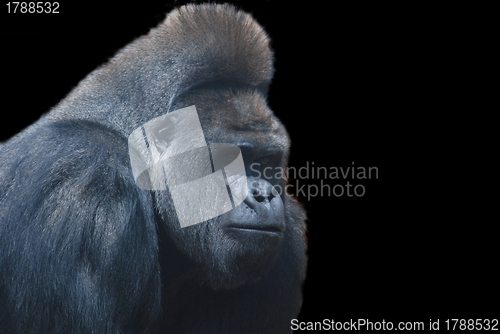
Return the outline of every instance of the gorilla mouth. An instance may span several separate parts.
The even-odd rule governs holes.
[[[276,226],[262,226],[234,225],[230,225],[225,227],[227,228],[239,230],[251,232],[258,232],[271,233],[278,234],[283,232],[284,231],[280,228]]]

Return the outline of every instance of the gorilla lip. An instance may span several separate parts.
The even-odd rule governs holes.
[[[255,226],[241,225],[243,226],[237,225],[228,225],[227,228],[242,230],[247,231],[253,231],[271,233],[282,233],[283,231],[282,229],[276,226]]]

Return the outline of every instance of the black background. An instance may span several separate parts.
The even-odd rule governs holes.
[[[350,181],[365,186],[366,192],[363,197],[327,196],[300,199],[308,213],[309,262],[300,321],[310,321],[355,319],[425,321],[438,318],[485,318],[498,314],[494,269],[498,266],[492,241],[476,242],[484,233],[470,226],[478,223],[473,221],[464,226],[445,212],[434,209],[444,206],[445,198],[434,197],[442,188],[421,175],[433,165],[423,163],[421,153],[429,128],[419,128],[422,110],[430,108],[427,97],[437,93],[432,82],[440,79],[439,62],[446,58],[448,42],[456,36],[455,27],[447,24],[448,13],[434,8],[388,6],[359,4],[326,6],[317,2],[293,3],[270,1],[231,2],[252,14],[270,35],[276,59],[276,71],[269,95],[269,105],[285,125],[292,139],[291,166],[298,168],[314,162],[314,166],[337,167],[361,166],[378,168],[378,179]],[[0,141],[6,140],[33,122],[58,102],[89,73],[121,48],[159,23],[171,9],[187,2],[157,1],[91,3],[93,2],[60,2],[59,14],[6,14],[7,6],[1,7],[2,71]],[[345,184],[346,180],[326,180],[330,185]],[[305,180],[299,184],[319,184],[319,180]]]

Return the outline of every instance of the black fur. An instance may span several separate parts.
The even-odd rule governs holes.
[[[227,5],[188,5],[172,12],[160,26],[130,44],[82,81],[68,96],[37,122],[0,146],[0,333],[290,333],[290,319],[297,317],[301,303],[301,287],[306,269],[305,215],[301,207],[287,196],[277,197],[279,212],[269,212],[261,206],[251,212],[262,220],[284,221],[285,229],[277,238],[252,234],[230,235],[227,222],[244,222],[251,218],[246,201],[232,211],[203,223],[180,229],[167,191],[145,191],[135,185],[128,156],[127,137],[135,128],[156,117],[189,105],[196,105],[207,141],[241,145],[246,163],[270,160],[273,167],[287,167],[289,139],[282,125],[269,109],[266,102],[267,91],[273,74],[273,58],[265,32],[250,16]],[[270,180],[273,185],[284,185],[283,180]]]

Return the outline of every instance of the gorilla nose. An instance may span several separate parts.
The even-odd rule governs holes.
[[[261,179],[252,178],[248,178],[247,182],[248,190],[248,195],[246,200],[247,204],[256,204],[250,202],[256,201],[260,203],[268,203],[275,197],[279,196],[277,191],[268,181]]]

